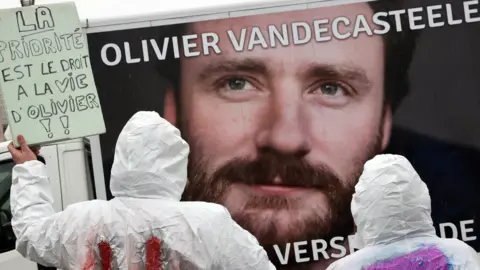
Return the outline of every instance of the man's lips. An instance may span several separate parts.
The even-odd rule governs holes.
[[[248,186],[255,192],[264,195],[290,195],[296,193],[308,191],[309,190],[305,188],[293,187],[274,185],[250,185],[252,186]]]
[[[284,185],[280,177],[276,176],[273,180],[271,184],[270,183],[258,184],[233,184],[239,187],[252,191],[258,195],[265,196],[296,196],[304,194],[306,192],[310,192],[313,190],[311,189],[299,186],[290,186]]]

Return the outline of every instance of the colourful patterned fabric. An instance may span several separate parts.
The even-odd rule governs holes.
[[[392,270],[396,269],[409,270],[450,270],[449,263],[447,257],[438,249],[434,247],[426,247],[406,255],[379,262],[366,268],[362,268],[362,270]]]

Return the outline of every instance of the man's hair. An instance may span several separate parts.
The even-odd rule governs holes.
[[[402,20],[402,31],[398,32],[394,29],[395,23],[393,17],[389,16],[385,19],[390,24],[392,29],[387,33],[382,36],[384,43],[385,66],[384,75],[385,102],[394,111],[409,92],[409,84],[408,73],[415,49],[418,32],[411,31],[408,26],[406,20]],[[181,63],[180,59],[174,59],[172,51],[168,51],[166,61],[159,62],[158,69],[161,75],[167,79],[173,88],[177,106],[179,109],[181,74],[180,67]],[[403,0],[380,0],[376,1],[365,2],[372,8],[374,13],[381,12],[386,12],[406,8]],[[190,34],[189,23],[175,25],[167,26],[161,35],[163,41],[163,37],[181,36],[185,34]],[[252,16],[263,16],[261,14]]]

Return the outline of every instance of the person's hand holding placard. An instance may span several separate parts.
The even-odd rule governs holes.
[[[40,147],[34,147],[30,148],[28,145],[27,141],[25,139],[22,135],[18,135],[17,138],[18,143],[20,144],[19,148],[15,148],[13,141],[8,145],[8,149],[10,152],[12,156],[12,158],[16,164],[22,164],[28,161],[37,160],[37,155],[39,155],[39,153]]]

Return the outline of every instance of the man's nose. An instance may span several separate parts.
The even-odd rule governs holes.
[[[289,95],[287,91],[286,93],[272,94],[269,101],[268,111],[265,113],[266,117],[262,119],[263,125],[258,134],[256,142],[258,149],[265,151],[273,150],[283,154],[303,156],[309,153],[311,149],[311,144],[308,129],[308,120],[306,114],[306,109],[302,102],[301,96]]]

